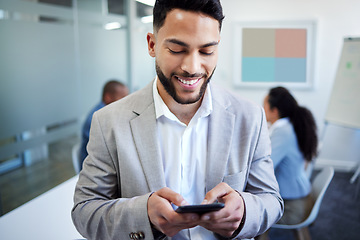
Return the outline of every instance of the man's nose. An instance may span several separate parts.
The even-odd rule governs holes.
[[[181,68],[184,71],[190,74],[194,74],[202,72],[201,71],[201,57],[196,53],[191,53],[184,57]]]

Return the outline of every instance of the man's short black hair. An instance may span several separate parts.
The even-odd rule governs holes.
[[[153,19],[154,17],[153,23],[154,31],[156,32],[163,26],[166,17],[169,12],[174,9],[180,9],[188,11],[192,11],[202,13],[207,15],[215,19],[219,22],[219,30],[221,30],[222,22],[224,17],[221,4],[219,0],[156,0],[153,10]]]
[[[103,88],[102,97],[103,101],[107,93],[114,94],[116,93],[117,87],[126,87],[126,85],[120,81],[115,79],[109,79],[111,80],[107,81]]]

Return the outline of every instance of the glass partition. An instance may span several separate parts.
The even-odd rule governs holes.
[[[141,88],[153,79],[155,75],[153,59],[147,55],[146,33],[152,29],[151,23],[142,23],[140,18],[151,13],[152,7],[136,2],[136,16],[129,20],[134,24],[128,24],[127,7],[131,0],[48,0],[1,0],[0,5],[0,63],[0,107],[2,127],[0,129],[0,215],[5,213],[58,184],[75,175],[71,158],[71,149],[79,140],[80,129],[84,118],[91,108],[101,100],[102,87],[107,80],[115,78],[129,85],[133,84],[133,90]],[[133,34],[133,43],[129,52],[129,37],[129,32]],[[133,58],[132,62],[128,61],[130,53]]]

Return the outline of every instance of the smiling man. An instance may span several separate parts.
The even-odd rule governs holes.
[[[227,239],[252,238],[264,232],[282,216],[283,206],[270,157],[270,144],[264,112],[261,107],[233,95],[210,82],[217,64],[223,14],[219,0],[157,0],[154,7],[154,32],[147,35],[148,49],[150,56],[155,58],[157,76],[148,86],[119,101],[107,106],[94,114],[88,147],[88,155],[86,159],[76,187],[72,215],[75,226],[83,236],[89,239]],[[207,204],[216,202],[224,203],[225,207],[220,210],[202,214],[192,213],[178,213],[175,209],[179,206],[191,204]]]

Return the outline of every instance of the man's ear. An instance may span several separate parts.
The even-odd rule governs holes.
[[[109,105],[107,104],[111,103],[111,94],[108,92],[106,92],[103,98],[103,103],[104,101],[105,105]]]
[[[151,57],[155,57],[155,35],[151,33],[148,33],[147,36],[148,50],[149,54]]]

